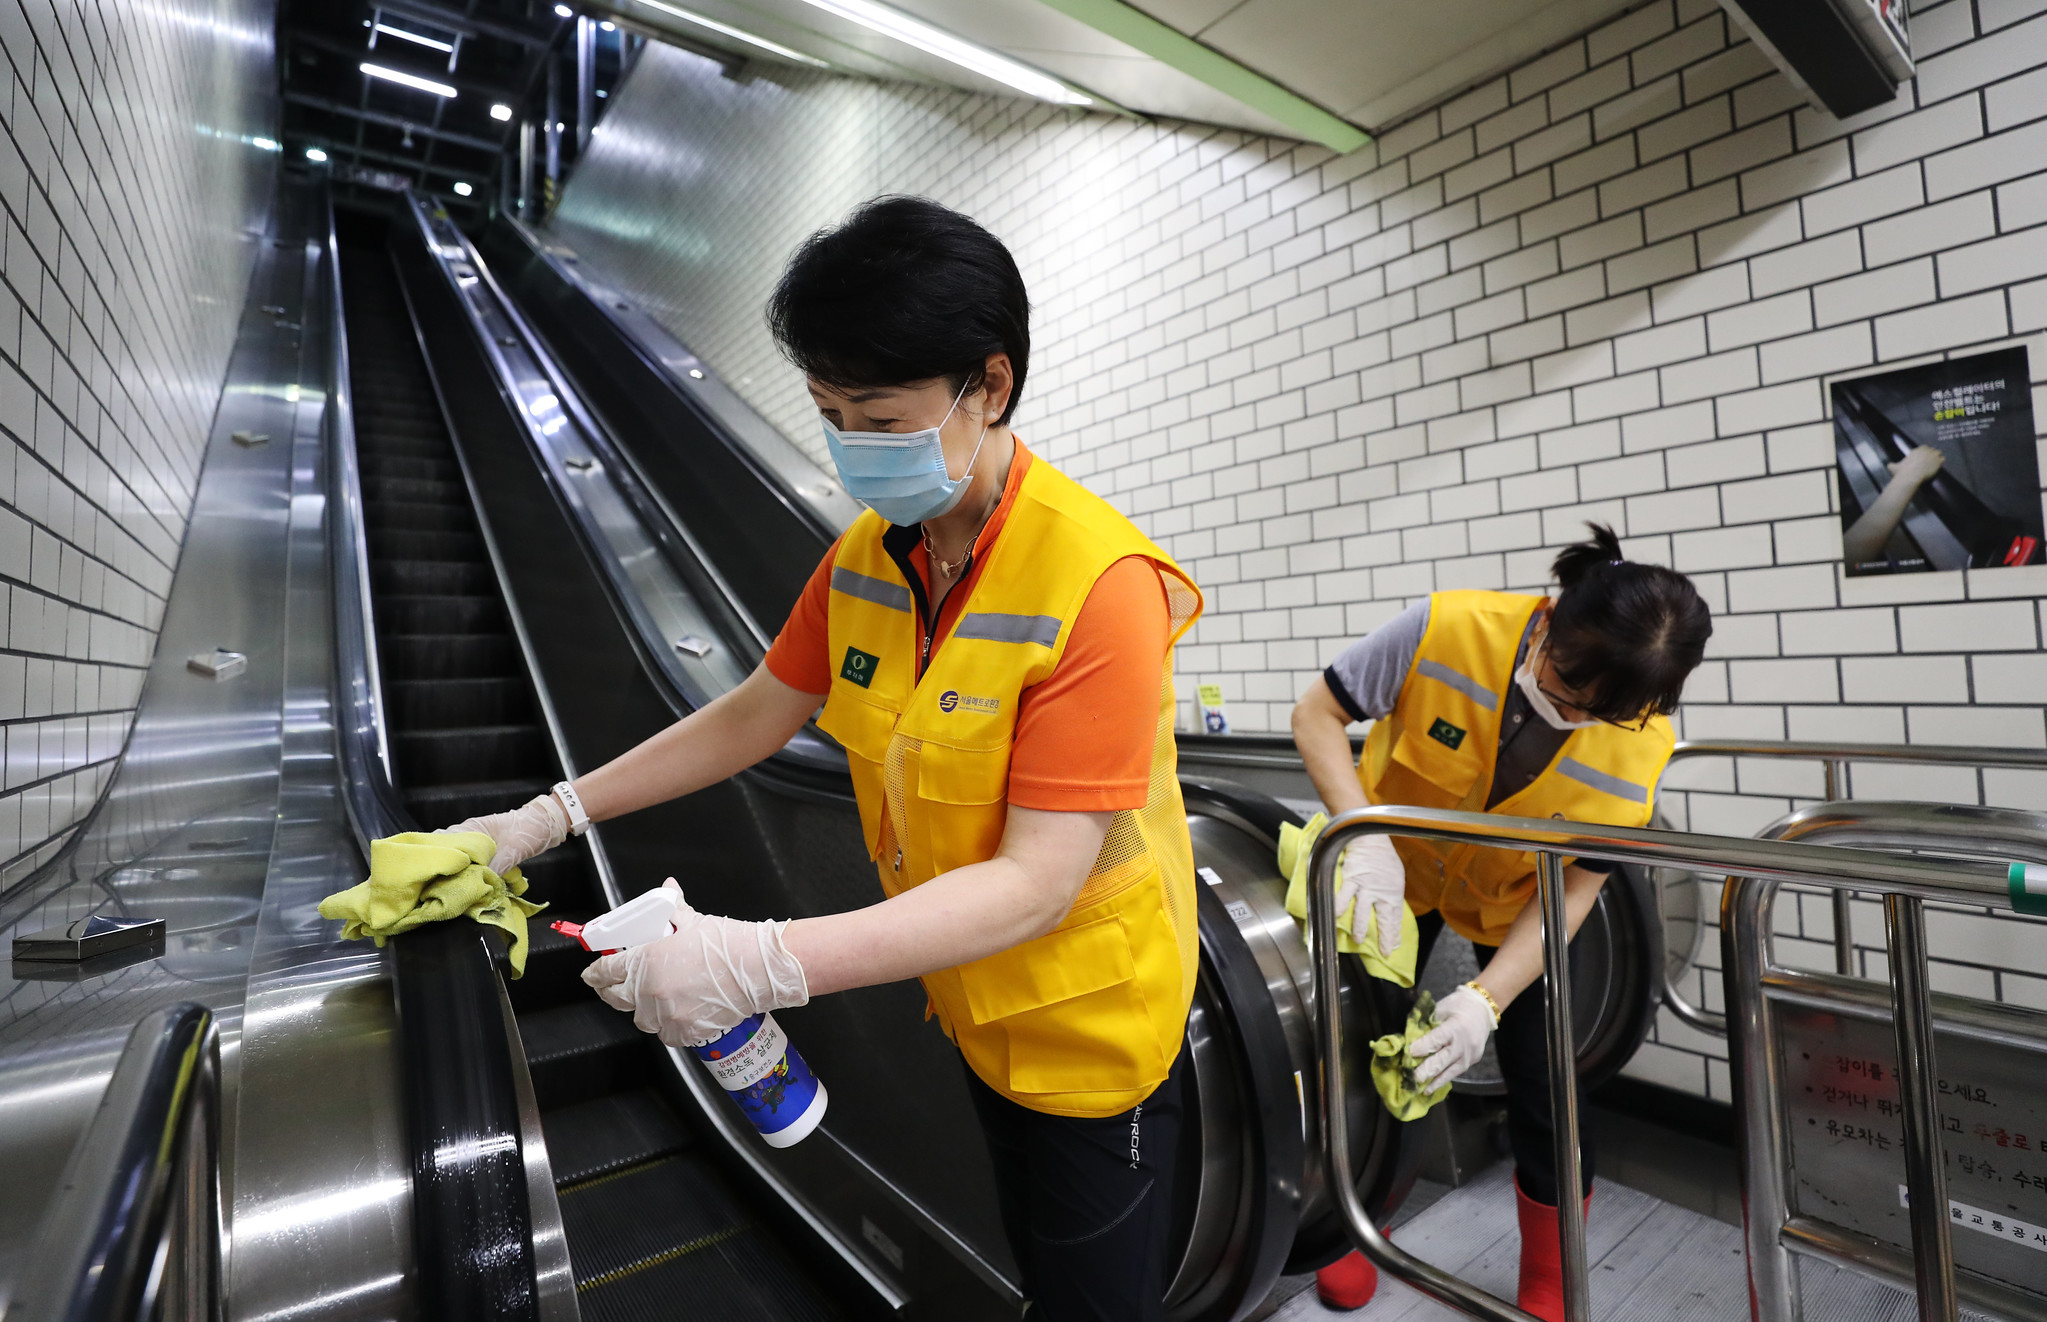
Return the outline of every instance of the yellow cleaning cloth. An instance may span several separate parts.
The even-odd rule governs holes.
[[[1430,993],[1422,991],[1418,995],[1403,1032],[1382,1036],[1373,1042],[1370,1069],[1374,1085],[1388,1111],[1398,1120],[1409,1121],[1422,1117],[1449,1092],[1451,1085],[1447,1082],[1432,1091],[1424,1091],[1413,1075],[1418,1062],[1408,1052],[1414,1040],[1434,1027],[1435,1004]]]
[[[497,848],[489,835],[478,832],[454,833],[407,832],[372,842],[370,878],[354,887],[326,897],[318,907],[322,917],[344,920],[344,938],[372,937],[380,948],[387,938],[427,923],[463,916],[503,929],[510,941],[509,960],[515,978],[522,976],[527,949],[527,918],[547,906],[520,899],[528,885],[516,866],[501,877],[487,867]]]
[[[1401,930],[1398,943],[1390,956],[1381,955],[1376,930],[1376,913],[1368,915],[1367,939],[1361,944],[1350,936],[1347,921],[1348,910],[1338,914],[1338,951],[1360,956],[1369,973],[1406,989],[1414,986],[1418,946],[1418,926],[1412,909],[1403,902]],[[1308,866],[1313,846],[1327,823],[1326,815],[1318,812],[1303,828],[1283,822],[1278,847],[1278,864],[1281,874],[1290,878],[1285,904],[1288,912],[1304,924],[1308,916],[1307,899]]]

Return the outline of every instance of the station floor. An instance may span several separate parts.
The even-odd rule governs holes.
[[[1630,1322],[1732,1322],[1749,1317],[1741,1233],[1737,1226],[1609,1179],[1598,1183],[1587,1226],[1595,1319],[1626,1319]],[[1518,1243],[1510,1162],[1501,1161],[1458,1189],[1423,1183],[1396,1221],[1391,1238],[1404,1249],[1511,1301],[1518,1273]],[[1811,1259],[1800,1264],[1806,1322],[1913,1322],[1918,1312],[1909,1294]],[[1454,1322],[1458,1315],[1399,1283],[1384,1279],[1375,1298],[1362,1309],[1343,1313],[1323,1306],[1314,1293],[1312,1277],[1287,1278],[1275,1295],[1269,1322],[1307,1322],[1341,1318],[1356,1322]],[[1984,1322],[1976,1314],[1962,1313],[1969,1322]]]

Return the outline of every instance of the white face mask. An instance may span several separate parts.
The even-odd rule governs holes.
[[[1540,689],[1534,670],[1535,657],[1541,649],[1532,646],[1529,653],[1515,673],[1515,680],[1534,712],[1552,729],[1563,731],[1586,728],[1599,723],[1595,720],[1566,721],[1550,698]]]

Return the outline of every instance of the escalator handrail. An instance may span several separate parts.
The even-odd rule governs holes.
[[[760,415],[738,408],[723,411],[704,396],[703,385],[716,377],[691,382],[681,374],[687,370],[708,372],[708,366],[654,317],[624,302],[618,292],[601,286],[580,270],[580,259],[564,260],[532,226],[514,217],[505,218],[512,231],[562,281],[584,295],[617,332],[618,339],[644,368],[650,381],[659,383],[678,403],[700,419],[709,433],[719,439],[795,517],[829,545],[843,530],[803,491],[800,483],[760,451],[760,443],[748,441],[743,433],[754,432],[764,443],[787,447],[789,464],[810,462]],[[818,469],[817,484],[834,490],[838,485],[834,477]],[[636,311],[643,327],[618,314],[622,311]],[[663,340],[673,353],[663,353]]]
[[[542,1318],[534,1244],[536,1215],[523,1150],[529,1119],[522,1111],[500,980],[482,926],[459,921],[427,924],[389,942],[413,1179],[413,1228],[423,1304],[428,1315],[457,1322]],[[329,548],[333,569],[338,711],[335,725],[346,809],[365,859],[374,840],[418,828],[394,784],[382,716],[383,708],[352,403],[339,251],[330,215],[328,236],[331,348],[326,437],[330,455]]]
[[[653,493],[637,467],[585,405],[569,377],[467,238],[449,226],[444,235],[435,224],[441,218],[416,199],[409,210],[430,259],[459,287],[473,282],[488,290],[496,310],[516,333],[518,346],[546,378],[555,404],[571,422],[659,555],[707,613],[733,615],[728,631],[750,630],[737,601],[669,507]],[[576,498],[570,497],[566,480],[538,422],[510,390],[504,349],[460,297],[462,315],[497,374],[496,386],[573,534],[579,539],[642,662],[643,671],[679,720],[718,696],[688,675],[668,640],[652,622],[647,604]],[[851,800],[851,781],[839,746],[808,723],[789,743],[740,775],[772,782],[778,789],[803,797]],[[442,237],[459,253],[442,250]]]
[[[215,1322],[222,1316],[220,1278],[222,1247],[219,1137],[221,1089],[217,1022],[210,1009],[185,1001],[150,1013],[133,1027],[95,1113],[71,1152],[54,1206],[43,1222],[20,1289],[5,1312],[8,1322],[143,1322],[160,1253],[170,1243],[155,1297],[163,1315]]]

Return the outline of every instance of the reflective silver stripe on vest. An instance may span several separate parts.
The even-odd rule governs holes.
[[[1498,696],[1479,682],[1436,661],[1424,659],[1418,662],[1417,669],[1418,673],[1453,688],[1464,694],[1488,711],[1497,711],[1499,700]]]
[[[909,613],[912,609],[912,598],[909,589],[905,586],[858,573],[849,569],[835,566],[831,578],[832,590],[891,609]]]
[[[1557,768],[1559,773],[1605,793],[1639,804],[1650,802],[1650,789],[1595,769],[1569,757],[1560,758]]]
[[[1018,643],[1033,643],[1050,648],[1056,644],[1062,623],[1059,618],[1050,616],[997,613],[972,613],[962,616],[955,632],[956,638]]]

